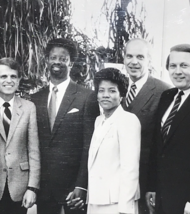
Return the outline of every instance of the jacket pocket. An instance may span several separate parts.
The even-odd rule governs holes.
[[[22,162],[24,163],[20,163],[20,166],[21,170],[25,171],[23,170],[29,170],[29,163],[27,162]]]

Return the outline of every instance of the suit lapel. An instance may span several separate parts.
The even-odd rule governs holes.
[[[48,112],[48,101],[49,91],[49,87],[47,87],[37,94],[37,97],[34,97],[34,102],[36,106],[37,114],[37,118],[39,133],[43,131],[43,135],[45,132],[46,138],[48,140],[43,141],[43,146],[48,145],[49,141],[51,138],[51,131],[49,119]]]
[[[93,151],[91,152],[90,157],[89,167],[91,167],[93,165],[94,161],[95,160],[98,153],[100,147],[106,135],[110,129],[112,124],[112,121],[111,121],[105,125],[103,126],[101,125],[103,121],[103,119],[101,119],[100,124],[100,126],[102,126],[101,128],[101,132],[97,134],[99,134],[98,137],[96,133],[96,138],[93,139],[92,143],[92,147],[94,147]],[[100,127],[99,128],[100,130]]]
[[[11,120],[9,132],[7,142],[7,146],[8,146],[13,135],[18,124],[21,117],[23,113],[22,109],[21,108],[22,105],[21,102],[18,97],[15,96],[14,101],[12,114],[12,118]]]
[[[66,114],[67,113],[70,106],[74,100],[75,99],[75,95],[77,91],[77,85],[73,82],[71,80],[67,88],[64,96],[60,105],[55,121],[52,132],[52,137],[53,137],[56,131],[59,126],[59,125],[63,120]]]
[[[131,112],[135,113],[135,114],[141,110],[143,110],[142,109],[150,99],[153,95],[153,89],[155,88],[155,84],[153,78],[150,76],[149,76],[146,83],[143,86],[135,98],[129,106],[130,107],[126,107],[126,104],[125,99],[123,99],[122,104],[123,108],[128,111]]]
[[[0,115],[0,133],[5,142],[7,141],[4,127],[2,120],[3,122],[3,117],[2,119]]]
[[[48,101],[49,91],[49,87],[45,88],[47,89],[44,89],[43,93],[38,101],[40,103],[37,103],[36,108],[37,106],[37,111],[38,121],[42,121],[40,122],[44,125],[42,126],[45,127],[49,130],[47,130],[47,133],[51,133],[50,122],[49,123],[48,108]],[[39,110],[38,108],[39,106]]]
[[[180,124],[187,114],[189,114],[190,98],[190,94],[182,105],[179,110],[176,114],[176,116],[175,116],[173,121],[172,122],[171,128],[168,135],[166,141],[166,145],[167,143],[171,137],[175,132],[177,128]]]
[[[94,148],[92,153],[90,155],[89,167],[91,167],[93,165],[94,161],[95,160],[98,153],[100,147],[104,139],[112,126],[114,122],[118,117],[120,113],[122,110],[123,109],[119,106],[114,113],[111,118],[107,121],[106,120],[106,124],[103,125],[105,126],[101,126],[101,125],[103,121],[103,115],[98,126],[100,127],[98,128],[102,130],[99,133],[98,131],[98,136],[95,137],[97,138],[91,138],[93,139],[92,143],[92,147],[96,146],[94,147],[96,148]],[[95,145],[94,143],[93,141],[95,141]]]
[[[174,88],[169,90],[165,96],[165,98],[163,99],[161,104],[163,105],[159,106],[159,111],[160,125],[161,123],[162,117],[163,117],[166,111],[172,102],[174,98],[175,94],[176,95],[178,91],[178,89]]]

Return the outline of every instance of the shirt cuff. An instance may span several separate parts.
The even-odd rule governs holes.
[[[29,187],[28,185],[27,190],[30,190],[37,194],[39,190],[39,189],[33,187]]]
[[[80,187],[75,187],[75,188],[83,190],[87,192],[87,189]]]
[[[188,201],[185,205],[184,211],[188,213],[189,211],[190,213],[190,203]]]

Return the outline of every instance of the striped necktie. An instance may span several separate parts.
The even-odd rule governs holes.
[[[58,91],[57,86],[55,86],[52,88],[52,92],[50,101],[48,109],[48,112],[50,124],[51,130],[53,129],[54,124],[56,116],[56,103],[57,93]]]
[[[166,139],[168,134],[173,120],[178,110],[179,106],[181,102],[181,96],[185,94],[184,93],[183,91],[180,91],[177,96],[172,109],[163,126],[161,131],[164,143],[165,143]]]
[[[8,136],[9,130],[11,118],[11,112],[9,108],[10,104],[7,102],[6,102],[2,105],[5,107],[3,117],[3,123],[6,135],[7,138]]]
[[[136,91],[135,91],[137,87],[136,86],[134,82],[131,86],[131,87],[126,99],[126,102],[127,108],[134,99],[136,94]]]

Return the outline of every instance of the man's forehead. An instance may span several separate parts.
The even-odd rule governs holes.
[[[56,46],[54,47],[50,50],[50,53],[55,52],[53,53],[57,53],[62,52],[60,53],[64,54],[70,55],[70,53],[68,49],[63,47]]]
[[[133,48],[145,49],[148,50],[149,49],[148,45],[145,41],[137,40],[132,40],[134,41],[129,41],[126,45],[126,50]]]
[[[185,52],[181,51],[182,52],[178,51],[171,51],[170,54],[170,62],[174,61],[177,62],[182,62],[186,61],[190,63],[190,53],[189,52]]]
[[[13,69],[6,65],[1,65],[0,63],[0,73],[3,74],[1,73],[6,74],[8,75],[9,74],[16,74],[17,76],[18,72],[18,71]]]

